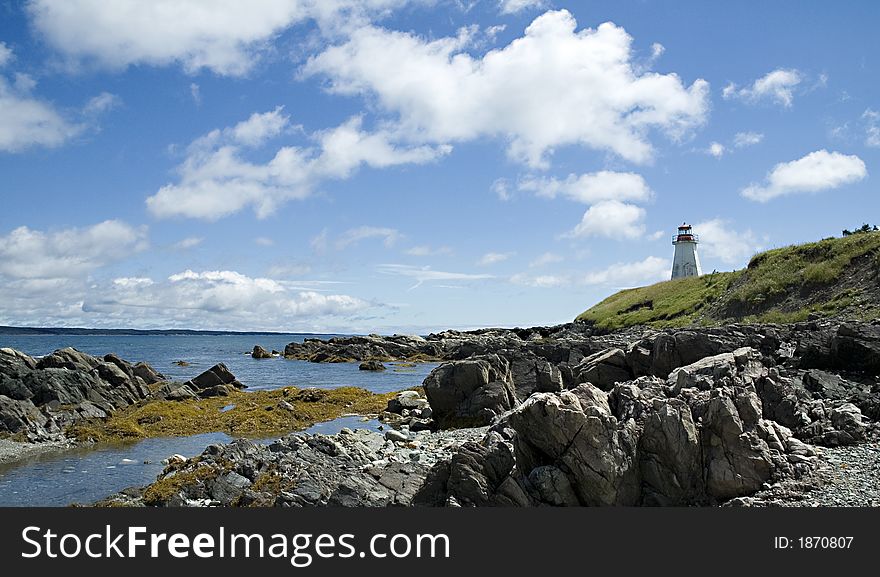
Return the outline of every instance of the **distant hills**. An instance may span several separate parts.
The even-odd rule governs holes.
[[[605,331],[637,325],[658,327],[711,326],[736,322],[755,323],[761,322],[790,323],[817,317],[868,319],[880,318],[880,232],[863,229],[839,238],[829,238],[816,242],[773,249],[755,255],[745,269],[667,281],[644,287],[624,290],[609,297],[578,316],[577,321],[590,323]]]
[[[118,336],[131,335],[174,335],[183,336],[187,335],[198,336],[212,336],[237,335],[250,336],[281,335],[334,336],[329,334],[317,333],[291,333],[267,331],[220,331],[177,329],[157,329],[153,330],[135,329],[108,329],[86,328],[48,327],[26,327],[0,326],[0,335],[114,335]]]

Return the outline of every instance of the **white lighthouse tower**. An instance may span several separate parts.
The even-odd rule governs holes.
[[[683,223],[678,229],[678,233],[673,238],[672,243],[675,247],[671,279],[695,276],[700,276],[702,273],[699,258],[697,252],[698,236],[694,234],[690,225]]]

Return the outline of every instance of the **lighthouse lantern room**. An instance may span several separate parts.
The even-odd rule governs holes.
[[[672,279],[695,276],[700,276],[702,273],[699,259],[697,251],[697,244],[700,242],[698,236],[694,234],[690,225],[684,223],[678,227],[678,232],[673,238],[672,244],[675,248],[671,277]]]

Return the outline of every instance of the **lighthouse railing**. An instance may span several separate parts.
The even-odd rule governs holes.
[[[682,242],[694,242],[699,243],[699,236],[695,234],[676,234],[678,235],[673,235],[672,240],[673,243]]]

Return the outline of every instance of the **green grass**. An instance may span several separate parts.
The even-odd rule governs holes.
[[[576,320],[591,322],[601,329],[613,330],[635,325],[645,324],[660,328],[689,325],[695,322],[701,310],[724,294],[730,285],[741,273],[737,272],[726,272],[666,281],[645,287],[623,290],[606,299],[580,315]]]
[[[770,250],[759,254],[752,258],[745,272],[745,282],[730,294],[731,301],[738,301],[746,306],[759,307],[765,302],[774,300],[784,295],[794,288],[799,288],[805,285],[822,285],[836,281],[855,258],[880,249],[880,233],[865,233],[841,238],[832,238],[812,243],[791,246]]]
[[[807,319],[812,314],[833,315],[845,310],[856,302],[862,293],[855,289],[835,289],[834,285],[857,258],[865,257],[861,264],[880,276],[880,232],[869,232],[769,250],[754,256],[746,269],[667,281],[644,287],[624,290],[609,297],[578,316],[576,320],[592,323],[602,330],[614,330],[639,324],[660,328],[716,324],[727,321],[789,323]],[[778,306],[784,301],[788,301],[785,307]],[[794,308],[791,303],[804,303]],[[826,296],[813,298],[816,293]]]

